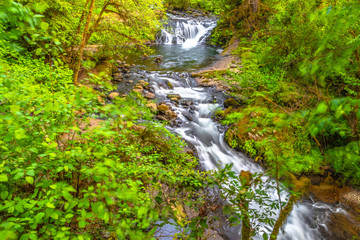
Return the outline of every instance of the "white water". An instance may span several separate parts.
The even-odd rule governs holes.
[[[168,74],[154,72],[145,74],[150,80],[155,91],[159,101],[169,102],[176,113],[178,114],[177,127],[171,129],[196,148],[201,166],[206,170],[215,170],[223,167],[227,164],[232,164],[235,172],[239,173],[244,170],[254,173],[263,172],[263,169],[241,153],[230,148],[224,141],[224,133],[220,124],[211,119],[215,109],[222,107],[223,101],[222,96],[218,97],[216,96],[222,93],[217,93],[214,89],[201,87],[197,86],[196,82],[187,75],[174,73]],[[307,201],[297,203],[288,217],[278,236],[278,239],[287,240],[308,240],[327,239],[323,236],[324,232],[329,237],[329,231],[326,226],[327,221],[331,212],[339,212],[344,211],[340,208],[331,206],[323,203],[306,200]],[[215,22],[204,22],[192,20],[181,19],[173,22],[167,30],[163,29],[161,36],[158,39],[161,43],[170,45],[173,44],[181,45],[185,48],[193,48],[204,42],[204,37],[208,35],[215,26]],[[194,103],[195,109],[191,110],[187,107],[180,105],[175,105],[166,98],[167,94],[179,94],[184,100],[190,100]],[[254,239],[263,239],[262,234],[271,232],[271,227],[264,224],[260,224],[260,229]],[[276,201],[279,197],[274,190],[268,193],[272,201]],[[286,202],[288,193],[286,191],[281,194],[281,201]],[[174,88],[170,89],[163,83],[165,80],[171,82]],[[268,182],[268,184],[276,184],[270,178],[265,176],[263,180]],[[261,206],[254,204],[250,206],[260,212],[262,212]],[[193,121],[189,121],[185,114],[191,114]],[[239,231],[236,238],[230,237],[231,240],[240,238]],[[174,233],[174,230],[169,227],[169,231]],[[163,239],[172,239],[170,238],[160,238]],[[218,99],[217,103],[213,102]]]
[[[174,20],[174,16],[171,16],[173,19],[169,20],[169,24],[163,29],[162,28],[161,34],[158,38],[158,42],[160,42],[165,45],[178,44],[183,46],[183,48],[190,48],[194,47],[199,44],[203,44],[206,40],[206,38],[210,33],[216,26],[216,21],[200,21],[193,19],[180,19],[178,18]]]

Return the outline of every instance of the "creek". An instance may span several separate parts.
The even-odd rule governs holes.
[[[168,126],[169,130],[179,135],[196,149],[202,170],[212,170],[222,168],[227,164],[233,164],[232,170],[238,173],[244,170],[254,173],[265,171],[260,166],[240,152],[231,149],[224,141],[225,127],[211,118],[217,108],[223,108],[223,104],[226,97],[224,93],[216,90],[216,87],[202,87],[190,76],[189,72],[208,66],[219,59],[220,49],[205,45],[206,39],[216,25],[216,20],[208,18],[188,18],[170,15],[170,19],[158,39],[159,45],[154,46],[155,54],[146,59],[128,58],[127,61],[137,65],[136,70],[132,72],[129,78],[135,80],[144,79],[148,81],[155,93],[157,102],[163,102],[169,105],[179,117]],[[279,234],[277,239],[288,240],[302,240],[331,239],[331,230],[327,226],[327,222],[332,213],[347,213],[341,207],[314,201],[310,198],[305,198],[295,204],[293,210],[287,218]],[[230,228],[224,231],[223,239],[240,239],[240,228]],[[176,230],[172,225],[166,225],[161,234],[161,239],[171,239]],[[263,223],[258,233],[253,239],[262,239],[263,232],[270,233],[272,228]],[[179,94],[181,98],[179,104],[167,98],[168,94]],[[279,197],[275,191],[268,194],[272,200],[277,200]],[[163,57],[160,65],[153,62],[155,57]],[[288,194],[285,190],[281,197],[284,202],[287,198]],[[125,89],[120,84],[118,90]],[[261,211],[261,206],[251,206],[257,208]]]

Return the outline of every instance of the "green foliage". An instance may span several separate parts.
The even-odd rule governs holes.
[[[152,119],[149,110],[144,107],[146,101],[135,97],[117,100],[116,104],[102,105],[98,99],[98,93],[87,87],[75,87],[71,85],[72,75],[70,70],[61,66],[50,66],[41,61],[22,56],[15,52],[2,48],[0,52],[2,57],[0,85],[1,104],[0,127],[0,159],[0,188],[1,192],[0,207],[1,216],[0,223],[1,234],[9,239],[58,239],[63,238],[86,239],[102,238],[137,239],[151,239],[156,229],[156,223],[160,220],[167,221],[173,211],[168,204],[159,204],[151,197],[158,192],[158,201],[168,203],[161,193],[162,185],[166,185],[171,189],[174,196],[185,189],[189,194],[199,188],[204,180],[203,175],[194,170],[197,161],[182,151],[183,142],[169,132],[161,125],[150,123],[138,124],[139,119]],[[108,120],[94,119],[95,115]]]
[[[343,183],[347,180],[351,183],[355,185],[360,185],[360,154],[359,141],[354,141],[344,146],[338,147],[330,149],[326,152],[326,156],[328,157],[331,164],[334,169],[335,169],[336,173],[340,174],[344,176]]]

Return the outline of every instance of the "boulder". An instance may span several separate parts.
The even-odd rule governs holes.
[[[143,96],[148,99],[152,99],[156,98],[156,95],[152,93],[147,93]]]
[[[193,121],[193,118],[190,113],[186,112],[183,112],[183,116],[190,121]]]
[[[155,89],[153,87],[149,87],[148,90],[149,92],[154,93],[155,93]]]
[[[167,98],[171,99],[175,99],[180,100],[181,98],[182,97],[178,94],[169,94],[168,93]]]
[[[166,116],[158,115],[155,117],[159,120],[165,121],[169,121],[164,117]]]
[[[101,96],[97,96],[97,98],[100,104],[105,105],[105,101]]]
[[[138,85],[134,86],[135,87],[131,90],[135,92],[143,93],[144,90],[142,86]]]
[[[108,97],[110,100],[114,100],[116,98],[120,95],[118,92],[113,92],[109,94]]]
[[[123,76],[122,73],[115,73],[113,77],[113,78],[115,81],[119,81],[123,80]]]
[[[228,98],[230,99],[225,100],[224,105],[225,108],[233,107],[234,108],[238,107],[240,105],[237,100],[233,98]]]
[[[177,118],[177,114],[171,110],[167,110],[165,113],[166,118],[171,121],[175,120]]]
[[[154,61],[155,63],[160,64],[162,61],[162,57],[156,57]]]
[[[168,110],[170,110],[169,106],[168,106],[164,104],[160,104],[157,108],[159,112],[164,113]]]
[[[137,84],[138,85],[143,86],[141,87],[146,88],[150,85],[149,84],[147,81],[143,80],[139,80]]]
[[[147,106],[145,107],[150,108],[151,112],[157,112],[158,110],[157,105],[154,103],[149,103],[145,105]]]

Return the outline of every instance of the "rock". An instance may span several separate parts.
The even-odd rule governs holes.
[[[101,96],[97,96],[97,98],[100,104],[105,105],[105,101]]]
[[[126,74],[125,73],[124,78],[130,78],[130,74]]]
[[[171,121],[175,120],[177,118],[177,114],[174,112],[170,110],[167,110],[165,113],[166,118]]]
[[[138,85],[134,86],[135,87],[131,90],[135,92],[143,93],[144,89],[142,86]]]
[[[175,98],[170,98],[171,102],[178,104],[179,104],[179,99]]]
[[[134,83],[134,81],[132,80],[128,80],[127,83]]]
[[[183,112],[183,116],[190,121],[193,121],[193,118],[190,113],[186,112]]]
[[[169,88],[170,89],[174,89],[174,88],[173,84],[169,81],[167,81],[167,85]]]
[[[181,98],[182,97],[178,94],[169,94],[168,93],[167,98],[171,99],[175,99],[180,100]]]
[[[164,113],[168,110],[170,110],[169,106],[168,106],[164,104],[160,104],[157,108],[159,112]]]
[[[184,106],[188,106],[188,107],[193,105],[194,103],[191,101],[187,100],[184,100],[180,101],[180,104]]]
[[[156,57],[154,61],[155,63],[160,64],[162,61],[162,57]]]
[[[152,99],[156,98],[156,95],[152,93],[147,93],[143,96],[148,99]]]
[[[144,80],[139,80],[137,84],[143,87],[143,88],[147,88],[149,85],[149,83]]]
[[[123,67],[128,69],[128,68],[132,67],[128,64],[124,64]]]
[[[123,77],[122,73],[115,73],[113,77],[114,80],[120,81],[124,78]]]
[[[230,68],[236,68],[239,67],[235,64],[232,64],[231,63]]]
[[[149,91],[152,93],[155,93],[155,89],[153,87],[149,87],[148,90]]]
[[[158,110],[157,105],[154,103],[149,103],[145,105],[147,106],[145,107],[150,108],[151,111],[153,112],[157,112]]]
[[[113,92],[109,94],[108,97],[110,100],[114,100],[116,98],[120,95],[118,92]]]
[[[224,105],[225,108],[233,107],[234,108],[238,107],[240,105],[237,101],[237,100],[233,98],[228,98],[230,99],[225,100]]]
[[[161,115],[157,115],[156,118],[159,119],[157,120],[168,121],[165,117]]]

